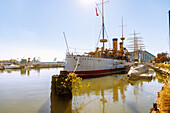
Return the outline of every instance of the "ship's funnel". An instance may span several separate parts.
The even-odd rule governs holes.
[[[117,50],[117,40],[119,39],[116,38],[111,39],[113,40],[113,50]]]
[[[122,42],[118,43],[120,44],[120,51],[123,51],[123,43]]]

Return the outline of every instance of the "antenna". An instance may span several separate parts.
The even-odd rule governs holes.
[[[69,55],[69,49],[68,44],[66,39],[65,32],[63,32],[64,37],[67,48],[68,53]]]
[[[122,22],[122,26],[121,24],[122,30],[122,38],[121,36],[122,44],[124,39],[125,41],[125,38],[123,36],[123,29],[126,25],[123,24],[123,16],[121,20]]]

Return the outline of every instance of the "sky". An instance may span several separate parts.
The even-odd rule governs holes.
[[[41,61],[53,61],[55,57],[59,61],[65,59],[66,51],[67,47],[64,39],[63,32],[65,32],[66,37],[68,44],[70,52],[81,53],[85,52],[94,51],[98,43],[99,48],[101,46],[98,42],[101,26],[101,15],[98,10],[99,16],[96,16],[95,3],[101,3],[101,0],[0,0],[0,60],[7,59],[15,59],[39,57]],[[104,4],[105,28],[106,28],[107,36],[105,36],[109,41],[106,45],[107,48],[112,48],[112,38],[118,38],[120,42],[121,34],[121,20],[122,16],[125,24],[124,31],[125,42],[124,47],[129,45],[127,40],[135,30],[137,33],[141,33],[138,36],[143,38],[145,49],[156,56],[158,52],[159,53],[168,51],[169,32],[168,21],[168,11],[170,8],[170,0],[108,0],[110,1]],[[102,7],[99,5],[100,9]]]

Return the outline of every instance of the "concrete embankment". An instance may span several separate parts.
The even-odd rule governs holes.
[[[170,75],[170,69],[164,68],[158,66],[152,65],[147,65],[150,67],[154,69],[156,73],[157,72],[161,74],[161,75],[167,78],[164,83],[164,87],[163,85],[161,92],[158,92],[158,98],[156,102],[157,103],[153,103],[153,108],[149,109],[151,110],[151,113],[170,113],[170,77],[169,79]]]
[[[154,72],[158,72],[162,74],[162,76],[170,76],[170,69],[167,69],[163,68],[153,65],[147,65],[150,67],[156,71]]]
[[[163,85],[161,92],[158,92],[158,98],[156,102],[157,103],[153,103],[153,108],[149,109],[151,110],[151,113],[170,113],[170,79],[166,79],[164,83],[164,87]]]
[[[7,64],[0,64],[0,70],[9,69],[24,69],[22,68],[29,69],[44,68],[53,68],[64,67],[64,63],[50,62],[41,62],[37,63],[26,63],[20,64],[22,63],[14,64],[9,63]]]

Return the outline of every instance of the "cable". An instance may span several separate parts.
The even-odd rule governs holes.
[[[111,45],[110,40],[106,31],[105,26],[104,29],[109,43],[109,48],[111,48]]]
[[[95,48],[97,48],[100,38],[102,29],[101,28],[99,35],[97,43]]]

